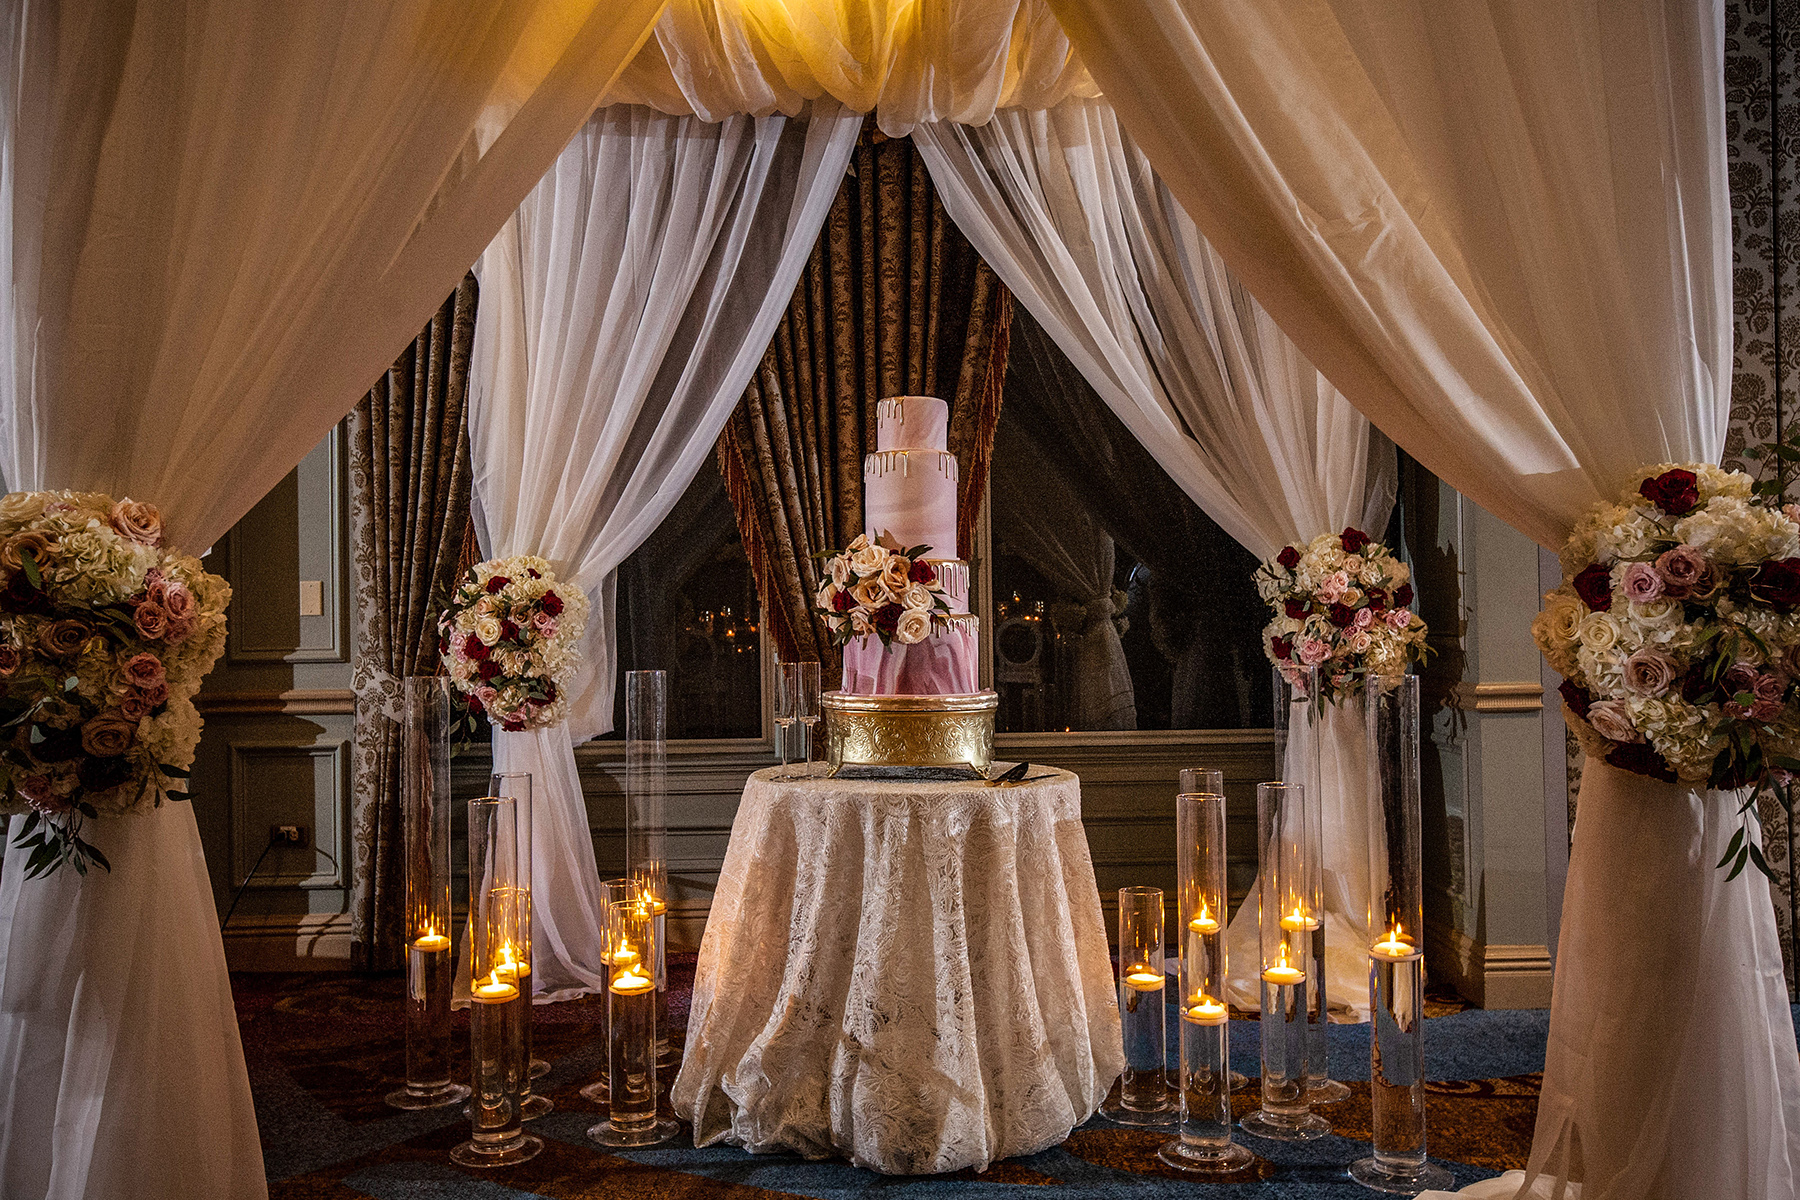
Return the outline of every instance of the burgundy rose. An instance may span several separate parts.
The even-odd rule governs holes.
[[[87,754],[97,757],[117,757],[128,753],[136,739],[137,722],[126,718],[116,710],[108,710],[90,719],[81,727],[81,747]]]
[[[1283,661],[1287,661],[1291,659],[1293,648],[1293,639],[1291,635],[1271,638],[1271,652],[1276,659]]]
[[[490,649],[473,633],[466,635],[463,644],[463,653],[469,659],[479,662],[489,659]]]
[[[138,606],[134,613],[134,622],[139,635],[147,641],[159,640],[167,634],[169,629],[169,620],[167,611],[158,604],[146,601]]]
[[[1787,558],[1763,563],[1753,574],[1750,583],[1750,590],[1753,596],[1781,610],[1789,610],[1800,604],[1800,558]]]
[[[1373,541],[1368,534],[1352,527],[1345,527],[1340,536],[1340,541],[1345,554],[1358,554]]]
[[[543,610],[552,616],[557,616],[562,613],[564,606],[563,602],[554,591],[547,591],[540,600],[540,604]]]
[[[467,708],[472,712],[478,713],[483,711],[484,706],[479,696],[472,693],[467,696]]]
[[[23,571],[13,573],[8,580],[3,599],[0,599],[0,608],[9,613],[18,614],[40,614],[50,611],[51,606],[48,596],[41,590],[33,586]]]
[[[1396,608],[1409,608],[1414,599],[1415,593],[1412,584],[1408,583],[1400,586],[1393,594],[1393,603]]]
[[[496,594],[505,589],[511,582],[509,576],[497,575],[488,580],[485,591],[489,594]]]
[[[1328,618],[1333,625],[1342,628],[1348,627],[1355,622],[1357,610],[1351,606],[1339,603],[1329,605]]]
[[[1559,692],[1570,711],[1576,716],[1585,720],[1592,703],[1592,697],[1588,690],[1566,679],[1559,686]]]
[[[10,643],[0,643],[0,677],[12,676],[21,664],[21,658],[18,648]]]
[[[1606,761],[1617,768],[1667,782],[1675,782],[1677,777],[1660,754],[1647,742],[1617,744],[1606,754]]]
[[[502,727],[504,731],[514,733],[523,732],[525,727],[522,721],[517,719],[510,719],[502,722]]]
[[[542,579],[542,573],[534,568],[526,568],[531,580]]]
[[[1579,596],[1590,609],[1601,612],[1608,611],[1612,604],[1611,580],[1609,570],[1596,562],[1583,569],[1573,580],[1573,586]]]
[[[150,714],[153,707],[145,693],[138,689],[132,689],[118,700],[118,712],[127,720],[135,722]]]
[[[1680,516],[1692,510],[1699,502],[1697,478],[1694,472],[1677,468],[1642,482],[1639,489],[1641,495],[1669,515]]]
[[[873,620],[877,629],[883,633],[892,634],[896,629],[900,618],[904,612],[903,606],[896,603],[889,603],[876,610]]]
[[[1378,612],[1385,608],[1389,599],[1387,591],[1379,587],[1368,587],[1365,591],[1370,603],[1370,607]]]
[[[546,703],[555,703],[558,693],[555,682],[547,680],[544,685],[544,698]]]
[[[502,618],[500,624],[500,639],[509,641],[516,639],[519,633],[519,627],[510,619]]]
[[[929,585],[935,582],[937,578],[937,573],[934,567],[922,559],[912,561],[908,574],[908,578],[911,582]]]
[[[477,668],[478,676],[483,680],[489,680],[499,674],[500,669],[497,663],[490,659],[479,662]]]
[[[1675,599],[1685,598],[1704,585],[1711,572],[1710,564],[1703,554],[1693,546],[1682,544],[1667,550],[1656,559],[1655,568],[1665,582],[1664,594]]]
[[[847,590],[841,590],[834,594],[832,601],[833,610],[840,613],[845,612],[852,608],[856,602]]]
[[[124,663],[121,672],[127,683],[138,688],[149,688],[165,680],[165,667],[156,655],[144,651],[133,656]]]
[[[1307,601],[1294,598],[1289,598],[1284,601],[1284,608],[1285,614],[1288,618],[1298,620],[1304,619],[1310,613],[1310,606]]]
[[[1301,559],[1301,554],[1297,548],[1291,545],[1283,548],[1278,555],[1276,560],[1279,565],[1290,571],[1298,565]]]
[[[1717,687],[1707,676],[1707,668],[1703,661],[1690,667],[1681,680],[1681,695],[1688,704],[1703,704],[1716,697]]]

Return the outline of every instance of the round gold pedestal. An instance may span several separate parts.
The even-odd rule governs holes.
[[[832,775],[861,774],[910,769],[985,777],[991,764],[998,697],[992,690],[970,694],[935,696],[869,696],[830,692],[821,697],[826,733],[826,761]]]

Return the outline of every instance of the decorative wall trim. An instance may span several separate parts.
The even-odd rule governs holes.
[[[1487,713],[1536,712],[1543,709],[1543,685],[1541,681],[1499,681],[1474,683],[1464,682],[1458,683],[1452,693],[1452,704],[1460,710]]]
[[[226,715],[353,715],[355,710],[355,694],[350,688],[338,689],[292,689],[281,691],[203,692],[195,697],[195,705],[203,716]]]
[[[287,759],[328,760],[332,794],[321,804],[316,787],[306,795],[306,824],[319,823],[313,834],[313,845],[330,858],[333,865],[324,871],[258,874],[249,887],[264,890],[295,888],[307,890],[349,887],[343,831],[343,814],[347,811],[349,750],[348,741],[314,745],[247,740],[229,743],[227,772],[232,818],[231,854],[234,880],[245,879],[267,842],[267,826],[252,819],[253,807],[250,793],[257,785],[257,760]],[[328,814],[332,825],[327,830],[322,819]]]
[[[229,971],[343,970],[351,965],[351,917],[349,913],[306,914],[253,916],[234,915],[222,934]]]
[[[1427,970],[1450,982],[1458,992],[1488,1010],[1549,1008],[1552,992],[1551,958],[1547,946],[1482,944],[1443,922],[1427,918]]]

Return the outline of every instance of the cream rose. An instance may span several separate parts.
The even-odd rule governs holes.
[[[501,638],[501,623],[499,618],[492,615],[486,615],[479,618],[473,623],[472,632],[485,646],[493,647]]]
[[[827,572],[831,582],[841,588],[849,583],[851,573],[848,559],[843,555],[837,555],[830,559],[827,568]]]
[[[858,604],[872,611],[890,602],[893,598],[879,575],[862,579],[850,589],[851,598]]]
[[[12,492],[0,498],[0,523],[23,524],[34,520],[44,512],[43,492]]]
[[[882,566],[882,580],[891,595],[898,597],[904,594],[910,583],[911,561],[899,555],[891,555]]]
[[[1618,621],[1608,612],[1591,612],[1581,620],[1578,631],[1579,640],[1584,648],[1593,652],[1602,653],[1612,650],[1618,643],[1621,631]]]
[[[923,641],[931,634],[932,622],[928,609],[908,608],[902,614],[897,623],[894,636],[901,643],[910,645]]]
[[[919,583],[909,583],[896,595],[899,602],[908,609],[921,609],[930,612],[935,606],[935,597],[926,585]]]
[[[878,544],[867,544],[849,553],[849,567],[856,576],[863,579],[879,575],[890,556],[888,550]]]
[[[153,505],[127,498],[116,501],[112,507],[108,520],[112,528],[122,536],[134,542],[153,547],[161,545],[163,534],[163,523],[159,510]]]
[[[49,539],[40,532],[26,531],[15,535],[0,545],[0,564],[11,570],[21,570],[25,552],[29,550],[37,564],[41,567],[45,564],[46,555],[50,545]]]

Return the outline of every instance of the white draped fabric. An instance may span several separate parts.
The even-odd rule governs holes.
[[[616,675],[614,600],[616,569],[658,526],[692,481],[766,348],[845,172],[862,118],[827,102],[804,119],[732,117],[720,123],[663,115],[638,106],[611,106],[590,119],[483,255],[476,270],[482,288],[471,368],[470,429],[474,520],[484,556],[538,554],[592,601],[581,673],[571,688],[569,720],[551,729],[494,735],[495,770],[531,772],[537,779],[534,842],[534,979],[539,995],[568,995],[605,986],[598,942],[603,901],[572,747],[612,728]]]
[[[1300,346],[1363,411],[1440,477],[1547,546],[1557,547],[1586,506],[1621,489],[1641,464],[1719,458],[1729,401],[1731,257],[1723,123],[1722,7],[1718,0],[1582,0],[1558,5],[1325,0],[1244,6],[1227,0],[1048,0],[1123,121],[1210,241]],[[1670,789],[1589,765],[1565,892],[1550,1045],[1529,1172],[1550,1188],[1579,1173],[1585,1200],[1682,1200],[1696,1195],[1793,1196],[1800,1153],[1800,1065],[1787,1012],[1755,984],[1780,970],[1771,909],[1756,879],[1725,880],[1704,852],[1710,832],[1734,807],[1730,796],[1689,797],[1682,825],[1642,821]],[[1705,997],[1706,1031],[1662,1028],[1675,1008],[1696,1009]],[[1573,948],[1609,935],[1621,946],[1587,956]],[[1684,1088],[1678,1108],[1658,1082]]]
[[[330,0],[297,8],[208,0],[146,5],[56,1],[5,6],[0,114],[0,273],[0,468],[8,487],[97,489],[159,504],[176,543],[200,551],[230,527],[343,416],[429,316],[647,35],[657,0],[570,5],[506,0]],[[25,880],[23,852],[9,847],[0,881],[0,1195],[21,1200],[264,1196],[261,1155],[211,891],[192,807],[170,802],[151,815],[90,823],[87,834],[111,859],[112,873]]]
[[[1112,409],[1186,493],[1224,529],[1262,559],[1286,545],[1352,525],[1379,533],[1392,507],[1396,474],[1393,448],[1303,357],[1208,245],[1103,100],[1069,100],[1048,111],[1004,111],[984,126],[922,125],[913,136],[954,221]],[[1320,742],[1321,774],[1357,785],[1322,789],[1328,870],[1328,998],[1366,1016],[1366,833],[1359,754],[1341,762],[1337,750],[1361,745],[1333,709]],[[1255,907],[1244,906],[1229,929],[1234,1002],[1257,1008]]]
[[[939,120],[983,124],[1001,106],[1046,107],[1067,97],[1099,94],[1044,0],[945,0],[927,5],[908,0],[848,0],[844,3],[769,4],[760,0],[672,0],[648,42],[609,94],[608,103],[644,103],[662,111],[720,120],[735,114],[797,113],[807,101],[828,96],[859,112],[874,112],[883,132],[903,137],[916,123]]]

